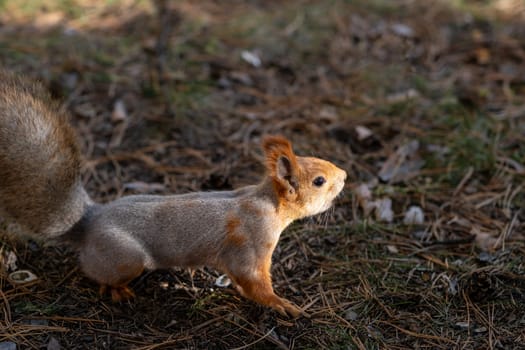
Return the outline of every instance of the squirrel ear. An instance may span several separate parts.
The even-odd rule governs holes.
[[[291,200],[295,197],[298,186],[298,181],[297,177],[298,173],[298,166],[296,157],[288,140],[281,136],[268,136],[263,139],[263,147],[266,158],[266,166],[270,175],[278,187],[280,194],[285,196]]]

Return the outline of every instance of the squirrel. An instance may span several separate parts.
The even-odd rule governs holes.
[[[230,191],[199,192],[173,195],[129,195],[105,204],[94,203],[82,185],[80,170],[82,158],[76,140],[74,129],[70,126],[66,109],[53,100],[43,85],[0,69],[0,216],[9,217],[28,229],[36,239],[45,241],[62,240],[71,244],[76,248],[81,269],[86,276],[100,284],[101,293],[109,290],[113,301],[121,301],[135,296],[127,284],[146,270],[179,266],[193,268],[208,266],[227,274],[240,294],[250,300],[273,309],[281,314],[295,317],[306,313],[293,303],[274,294],[270,272],[272,254],[284,229],[295,220],[320,213],[328,209],[344,187],[346,172],[327,161],[318,158],[296,156],[288,139],[281,136],[264,136],[262,144],[265,160],[266,174],[259,183]]]

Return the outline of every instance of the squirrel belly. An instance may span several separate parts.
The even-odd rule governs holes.
[[[24,227],[33,238],[43,240],[59,236],[65,232],[79,220],[92,202],[82,186],[80,175],[81,158],[76,140],[75,132],[68,123],[68,114],[62,106],[54,101],[42,85],[19,76],[0,70],[0,216],[11,218]]]

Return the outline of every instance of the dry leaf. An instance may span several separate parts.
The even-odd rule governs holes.
[[[377,220],[383,222],[391,223],[393,221],[394,215],[393,211],[392,210],[392,202],[390,198],[384,198],[374,202],[375,204],[375,215]]]
[[[246,51],[242,51],[241,56],[242,59],[246,62],[250,64],[255,67],[260,67],[262,64],[262,62],[258,55],[255,53],[254,52],[245,50]]]
[[[338,120],[339,116],[335,107],[330,105],[323,105],[319,113],[319,117],[322,119],[329,120],[327,121],[335,122]]]
[[[407,25],[400,23],[396,23],[391,25],[391,28],[394,33],[399,36],[403,37],[410,38],[414,36],[414,32],[412,28]]]
[[[419,174],[419,170],[425,162],[417,156],[417,152],[419,149],[419,141],[414,140],[400,147],[393,153],[388,158],[383,165],[378,174],[380,179],[385,182],[393,183],[405,181]]]
[[[355,127],[355,129],[357,136],[358,140],[361,141],[373,135],[373,132],[368,128],[364,126],[359,125]]]
[[[424,223],[424,213],[422,209],[418,206],[411,206],[407,211],[404,216],[403,223],[407,225],[422,224]]]
[[[1,266],[6,268],[6,271],[13,271],[17,270],[17,257],[15,253],[11,251],[3,250],[1,251],[0,260]]]
[[[409,90],[392,94],[391,94],[386,97],[386,101],[389,103],[398,103],[408,101],[408,100],[417,98],[419,95],[418,91],[414,89],[409,89]]]
[[[360,184],[360,185],[356,187],[353,191],[356,197],[358,202],[362,209],[366,209],[365,208],[368,202],[372,199],[372,194],[370,190],[366,184]]]
[[[119,122],[128,119],[128,116],[125,105],[123,101],[123,100],[120,99],[115,102],[113,110],[111,117],[112,122]]]
[[[389,252],[393,254],[395,254],[399,253],[399,251],[396,246],[392,245],[387,245],[386,247],[388,251]]]
[[[129,121],[128,115],[123,101],[119,99],[115,103],[111,118],[116,124],[113,130],[113,133],[110,140],[109,145],[110,148],[118,147],[121,143],[128,125]]]

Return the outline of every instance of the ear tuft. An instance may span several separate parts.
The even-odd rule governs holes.
[[[269,176],[273,179],[273,183],[279,197],[291,201],[295,200],[297,196],[299,168],[296,157],[292,149],[291,143],[285,138],[281,136],[268,136],[263,139],[262,146],[264,150],[266,158],[266,165]]]
[[[296,157],[292,149],[291,143],[287,139],[282,136],[267,136],[263,138],[262,145],[266,158],[266,166],[271,175],[274,176],[279,175],[281,169],[279,169],[283,164],[282,158],[287,159],[283,161],[287,163],[286,168],[291,172],[295,169],[297,169],[297,164]]]

